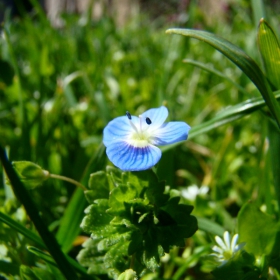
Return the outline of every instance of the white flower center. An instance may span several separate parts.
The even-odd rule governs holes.
[[[152,136],[148,129],[144,129],[142,124],[143,120],[143,118],[140,114],[139,117],[139,125],[135,125],[131,120],[131,116],[127,111],[127,114],[130,124],[131,125],[133,129],[132,132],[129,137],[128,142],[131,145],[138,148],[143,148],[148,146],[149,145],[152,138]],[[145,122],[149,125],[153,122],[148,118],[146,118]]]

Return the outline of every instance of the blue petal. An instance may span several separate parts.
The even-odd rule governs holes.
[[[157,145],[166,145],[185,140],[187,140],[188,136],[188,133],[191,127],[187,124],[184,122],[169,122],[164,124],[154,132],[154,138],[152,142],[152,144]]]
[[[129,145],[126,141],[117,141],[112,143],[107,147],[106,152],[108,157],[113,164],[119,168],[124,171],[137,171],[144,170],[148,169],[152,167],[160,160],[161,156],[161,150],[153,145],[149,145],[146,147],[140,148]]]
[[[107,126],[104,128],[103,135],[103,142],[106,147],[117,140],[123,140],[127,138],[133,131],[134,130],[130,123],[130,122],[127,116],[122,116],[116,118],[109,122]],[[131,121],[136,124],[137,123],[139,123],[139,118],[137,117],[132,116],[132,117]]]
[[[143,129],[149,128],[150,129],[154,130],[160,127],[164,122],[168,116],[168,111],[166,107],[164,106],[160,106],[162,107],[150,109],[145,112],[142,114],[143,122]],[[146,118],[148,118],[151,120],[151,124],[149,126],[146,122]]]

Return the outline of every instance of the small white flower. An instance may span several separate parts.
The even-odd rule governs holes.
[[[238,244],[237,245],[238,238],[238,234],[235,234],[232,239],[228,231],[225,231],[223,236],[224,240],[218,236],[215,236],[216,244],[217,242],[218,246],[216,245],[211,249],[215,252],[211,254],[211,255],[216,257],[219,262],[226,262],[245,246],[245,242]]]
[[[209,187],[207,186],[201,186],[200,188],[196,185],[192,185],[182,190],[181,193],[183,197],[191,201],[193,201],[195,200],[197,196],[204,196],[208,193],[209,189]]]

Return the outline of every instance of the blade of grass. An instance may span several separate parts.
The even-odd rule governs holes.
[[[11,164],[8,160],[5,151],[1,145],[0,148],[0,158],[6,173],[10,181],[17,199],[22,203],[25,208],[27,213],[34,224],[37,230],[45,244],[48,250],[53,257],[62,273],[65,275],[66,279],[78,279],[76,274],[73,268],[70,264],[61,250],[56,240],[43,221],[34,203],[29,194],[20,180],[17,175]]]
[[[234,106],[229,107],[210,120],[198,125],[194,126],[190,131],[188,139],[191,139],[201,134],[209,131],[225,124],[241,118],[254,112],[260,109],[266,105],[265,101],[260,97],[258,98],[250,99]],[[174,147],[183,143],[184,142],[178,142],[173,144],[165,146],[160,149],[164,152]],[[275,93],[275,98],[280,101],[280,90]]]
[[[64,252],[68,252],[72,247],[73,242],[79,233],[81,229],[80,228],[80,224],[84,216],[84,210],[86,206],[86,202],[85,198],[84,193],[81,189],[77,189],[73,195],[67,207],[61,220],[59,229],[57,233],[56,237],[61,247]],[[97,151],[90,160],[86,167],[81,181],[88,175],[89,171],[89,166],[91,167],[90,172],[94,172],[103,168],[104,163],[104,159],[105,149],[102,143]]]
[[[196,217],[198,222],[198,227],[199,229],[212,234],[214,235],[223,236],[225,229],[223,227],[216,223],[206,218],[200,217]]]
[[[33,242],[38,246],[39,246],[43,249],[46,249],[46,247],[42,240],[40,239],[41,238],[31,231],[27,229],[22,225],[12,219],[8,216],[1,212],[0,213],[0,221],[1,221],[15,230],[20,233],[24,236],[29,239]],[[66,256],[66,257],[76,270],[78,272],[82,274],[85,274],[86,272],[87,271],[74,260],[68,256]]]
[[[267,105],[280,128],[280,107],[274,96],[266,78],[259,67],[254,60],[247,55],[243,50],[226,40],[214,34],[204,31],[199,30],[185,29],[175,28],[173,29],[169,29],[165,32],[168,34],[176,34],[194,38],[202,41],[207,43],[212,46],[223,54],[241,69],[247,76],[256,86],[259,90],[267,104]]]
[[[277,38],[274,32],[267,22],[262,18],[259,25],[258,40],[258,44],[261,55],[263,62],[266,74],[271,83],[274,85],[275,89],[280,89],[280,71],[279,67],[280,61],[280,46]]]
[[[211,68],[207,65],[203,63],[198,62],[190,59],[184,59],[183,62],[189,64],[196,66],[206,71],[216,75],[226,80],[231,83],[231,84],[237,88],[242,92],[246,94],[248,94],[248,92],[242,87],[238,84],[236,83],[228,77],[221,72],[215,69]]]
[[[280,89],[280,72],[279,68],[280,58],[280,46],[277,38],[274,32],[267,22],[263,18],[260,21],[258,36],[258,43],[266,74],[269,80],[275,88]],[[268,125],[269,150],[270,155],[272,163],[271,165],[274,181],[274,185],[276,196],[277,196],[278,206],[280,205],[280,161],[279,157],[274,156],[280,154],[280,134],[279,130],[276,130],[271,122],[269,122]]]
[[[27,247],[28,251],[29,251],[37,256],[48,263],[52,265],[57,266],[57,264],[51,255],[33,246],[29,246]],[[82,267],[74,260],[70,258],[69,257],[69,261],[74,268],[83,275],[83,279],[99,279],[96,277],[94,277],[87,274],[86,269]]]
[[[46,249],[46,247],[45,245],[38,235],[37,235],[33,232],[27,229],[22,225],[15,221],[13,219],[1,212],[0,213],[0,221],[6,224],[15,230],[20,233],[27,238],[34,242],[36,245],[41,247],[42,248]]]

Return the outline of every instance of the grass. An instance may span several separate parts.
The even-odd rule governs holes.
[[[108,162],[101,147],[103,127],[113,118],[124,114],[127,110],[136,115],[150,108],[165,104],[169,110],[169,120],[185,121],[195,129],[211,120],[219,113],[227,113],[230,106],[235,106],[247,100],[259,97],[259,92],[246,76],[233,64],[211,47],[196,40],[165,34],[165,30],[176,23],[159,24],[144,16],[137,18],[122,28],[117,27],[112,18],[105,16],[99,20],[80,20],[85,15],[64,15],[65,25],[61,28],[53,28],[37,6],[37,12],[32,16],[25,14],[20,18],[11,19],[8,15],[3,25],[3,35],[0,40],[0,144],[8,150],[10,161],[28,160],[36,163],[52,173],[70,177],[87,186],[90,173],[104,169]],[[247,111],[241,119],[230,121],[224,125],[196,135],[185,143],[165,151],[156,171],[160,179],[165,179],[172,188],[180,190],[192,185],[209,187],[209,193],[191,202],[195,207],[194,215],[207,218],[224,229],[236,232],[236,218],[239,210],[244,203],[251,199],[266,207],[268,213],[277,215],[277,202],[274,198],[274,192],[267,138],[270,127],[268,110],[263,107],[253,113]],[[69,226],[73,215],[77,214],[74,224],[73,234],[62,247],[74,258],[80,248],[82,235],[79,228],[86,202],[72,184],[49,179],[40,187],[28,191],[49,229],[62,243],[64,234],[60,228]],[[198,6],[193,5],[189,21],[180,27],[196,27],[213,32],[229,40],[240,47],[259,63],[256,41],[256,28],[248,1],[238,1],[231,6],[230,19],[221,25],[218,20],[207,26],[206,15],[197,16],[201,12]],[[213,235],[200,229],[190,240],[184,249],[172,249],[169,261],[163,265],[162,274],[175,279],[192,274],[188,279],[212,279],[209,272],[213,267],[206,264],[201,257],[201,250],[207,255],[211,251],[209,245],[213,243]],[[9,270],[11,274],[17,275],[21,264],[34,267],[40,258],[27,252],[23,244],[29,243],[26,239],[2,222],[0,232],[3,240],[0,244],[13,244],[5,256],[16,267]],[[4,180],[0,180],[0,211],[34,232],[34,226]],[[194,60],[215,71],[208,71],[190,63],[183,63],[184,58]],[[268,6],[268,12],[272,23],[279,22]],[[187,267],[184,261],[191,256]],[[0,174],[4,179],[4,172],[0,168]],[[74,213],[80,203],[79,213]],[[228,78],[223,79],[221,73]],[[11,236],[6,236],[11,231]]]

